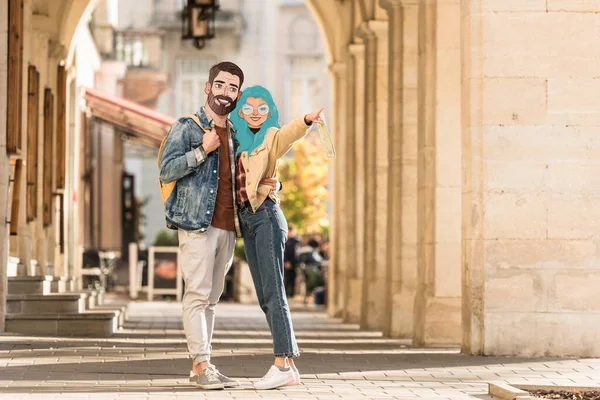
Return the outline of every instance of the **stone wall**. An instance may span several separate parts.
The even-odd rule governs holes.
[[[600,211],[600,135],[600,103],[597,65],[600,49],[597,45],[600,4],[595,1],[533,0],[529,1],[463,1],[463,90],[465,110],[463,117],[463,219],[465,280],[464,325],[464,350],[473,353],[537,356],[548,355],[600,356],[600,319],[598,231]]]

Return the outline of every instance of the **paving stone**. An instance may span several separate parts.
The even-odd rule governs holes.
[[[186,343],[182,328],[180,304],[155,302],[131,302],[128,312],[129,318],[124,327],[111,338],[91,339],[28,337],[2,334],[0,345],[0,399],[7,399],[146,399],[371,399],[487,399],[487,381],[552,385],[600,385],[600,359],[515,359],[504,357],[473,357],[460,355],[457,348],[422,349],[411,348],[406,341],[385,339],[378,333],[360,331],[357,325],[346,325],[319,312],[293,312],[294,325],[302,355],[297,362],[302,374],[303,385],[274,391],[255,391],[252,384],[265,373],[272,361],[270,336],[264,316],[258,307],[221,303],[218,308],[213,347],[213,362],[225,373],[242,381],[241,389],[217,391],[203,391],[189,385],[187,378],[191,362],[186,353]]]

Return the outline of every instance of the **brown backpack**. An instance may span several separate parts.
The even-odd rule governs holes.
[[[165,204],[175,188],[177,181],[167,183],[163,183],[159,177],[159,184],[161,196],[164,205]],[[163,138],[163,139],[160,145],[158,153],[157,162],[160,170],[161,164],[161,160],[164,147],[168,134]],[[207,129],[203,129],[197,116],[193,114],[191,114],[186,117],[193,119],[196,124],[202,129],[206,132],[210,132]]]

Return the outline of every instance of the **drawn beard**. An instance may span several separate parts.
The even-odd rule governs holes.
[[[237,99],[234,100],[227,96],[221,95],[214,95],[212,92],[208,94],[208,104],[211,109],[218,115],[222,116],[226,116],[232,112],[235,108],[237,103]],[[218,100],[224,100],[229,102],[222,105]]]

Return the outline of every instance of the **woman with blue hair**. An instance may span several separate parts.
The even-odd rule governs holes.
[[[278,110],[269,91],[261,86],[253,86],[244,90],[230,118],[233,124],[239,144],[237,152],[236,184],[238,208],[246,255],[260,306],[265,314],[272,335],[275,361],[264,377],[254,385],[258,389],[273,389],[283,386],[295,385],[301,383],[299,373],[293,361],[299,354],[284,286],[283,268],[283,257],[288,228],[286,219],[279,206],[280,201],[277,193],[269,185],[260,183],[263,178],[275,178],[279,159],[289,151],[295,142],[305,136],[313,123],[322,123],[320,116],[323,109],[299,118],[286,125],[280,127]]]

